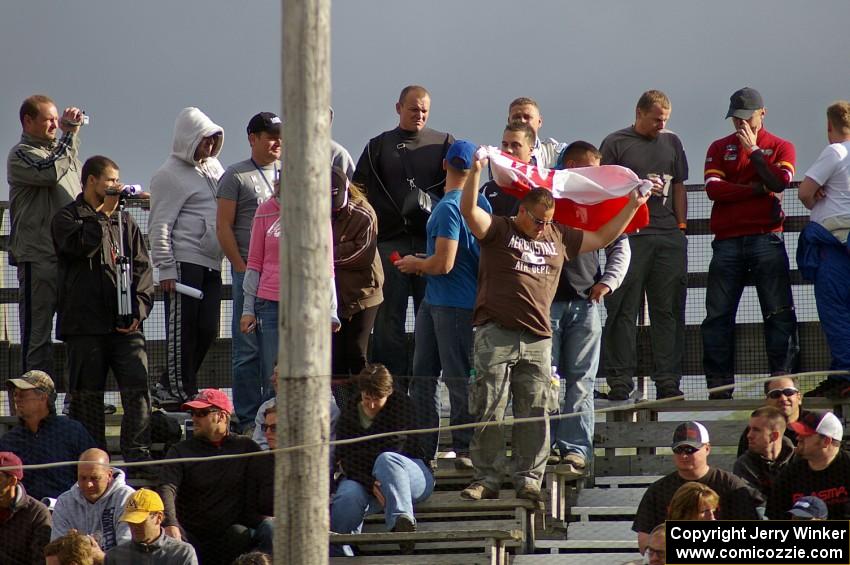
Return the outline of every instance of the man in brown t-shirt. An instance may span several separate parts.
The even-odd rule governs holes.
[[[477,427],[469,449],[475,470],[474,482],[460,494],[467,499],[497,498],[503,472],[497,462],[504,451],[503,421],[509,397],[513,397],[513,414],[515,418],[540,417],[539,421],[514,425],[512,444],[513,480],[518,497],[538,501],[549,448],[548,412],[558,407],[557,387],[553,386],[551,371],[551,329],[549,313],[564,261],[583,253],[603,248],[620,235],[638,208],[648,198],[635,191],[621,212],[596,232],[584,232],[553,222],[554,202],[551,192],[545,189],[532,189],[522,200],[516,217],[493,217],[476,204],[482,161],[477,161],[466,181],[461,202],[461,211],[471,231],[479,240],[481,251],[477,297],[473,317],[475,330],[473,352],[475,374],[469,389],[470,412],[480,422],[494,421],[492,425]]]

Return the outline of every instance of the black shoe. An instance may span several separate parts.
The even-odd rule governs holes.
[[[802,396],[807,397],[842,398],[850,396],[850,382],[840,379],[829,377],[818,384],[815,388],[807,392]]]
[[[669,384],[656,385],[656,399],[660,400],[668,398],[683,397],[684,393],[680,390],[678,386],[672,383],[667,383]]]
[[[107,415],[111,415],[116,413],[117,411],[115,405],[109,404],[104,404],[104,414]]]
[[[620,385],[612,386],[607,396],[609,401],[626,401],[630,399],[631,391],[628,387]]]
[[[733,398],[733,389],[725,389],[727,390],[716,391],[709,393],[709,400],[729,400]]]
[[[407,515],[402,515],[397,517],[393,531],[394,532],[415,532],[416,530],[415,524]],[[407,541],[399,543],[401,554],[408,555],[413,553],[415,549],[415,541]]]

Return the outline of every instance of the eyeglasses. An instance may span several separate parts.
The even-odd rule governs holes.
[[[262,423],[261,425],[260,423],[261,431],[264,432],[269,432],[276,433],[276,424],[268,424]]]
[[[527,214],[531,217],[535,224],[539,226],[546,226],[554,224],[554,220],[545,220],[539,219],[532,214],[531,211],[526,208],[523,208]]]
[[[767,392],[767,397],[771,399],[778,399],[782,396],[791,397],[799,393],[799,390],[793,387],[786,387],[788,388],[777,389],[773,389]]]
[[[696,448],[692,446],[686,445],[682,445],[672,449],[674,454],[681,455],[687,454],[688,455],[692,455],[700,450],[702,448]]]
[[[194,417],[202,418],[207,416],[211,413],[216,413],[221,411],[208,408],[203,409],[193,409],[188,411],[191,416]]]
[[[666,550],[662,548],[663,549],[656,549],[651,547],[647,547],[647,552],[648,556],[650,556],[654,555],[662,559],[666,559]]]

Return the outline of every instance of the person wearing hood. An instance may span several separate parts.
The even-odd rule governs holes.
[[[182,109],[175,122],[172,153],[153,176],[150,184],[151,206],[149,221],[149,235],[153,265],[159,269],[159,284],[165,294],[166,328],[168,355],[167,371],[162,376],[157,397],[166,403],[179,404],[198,393],[196,373],[218,332],[220,312],[222,252],[216,235],[217,183],[224,170],[217,158],[223,143],[223,129],[196,107]],[[176,292],[177,282],[203,292],[201,299],[190,297]]]
[[[79,532],[95,536],[103,550],[107,551],[119,543],[131,539],[130,529],[125,522],[120,522],[119,518],[129,497],[136,491],[126,483],[124,474],[121,470],[110,467],[109,454],[99,449],[89,449],[81,455],[77,469],[78,481],[70,489],[59,496],[53,511],[53,529],[51,535],[51,541],[61,537],[73,529]]]
[[[24,476],[21,459],[12,452],[4,451],[0,453],[0,563],[7,565],[41,565],[45,562],[43,552],[49,540],[51,532],[51,516],[45,505],[28,495],[21,481]]]

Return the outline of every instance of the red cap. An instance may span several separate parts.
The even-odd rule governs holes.
[[[232,402],[224,392],[218,389],[213,388],[203,389],[196,395],[194,399],[183,404],[181,410],[196,409],[200,409],[212,407],[218,408],[223,411],[232,414],[234,410]]]
[[[16,477],[20,482],[24,475],[22,467],[23,464],[20,458],[15,454],[11,452],[0,452],[0,468],[9,467],[5,469],[0,470],[0,472]]]

